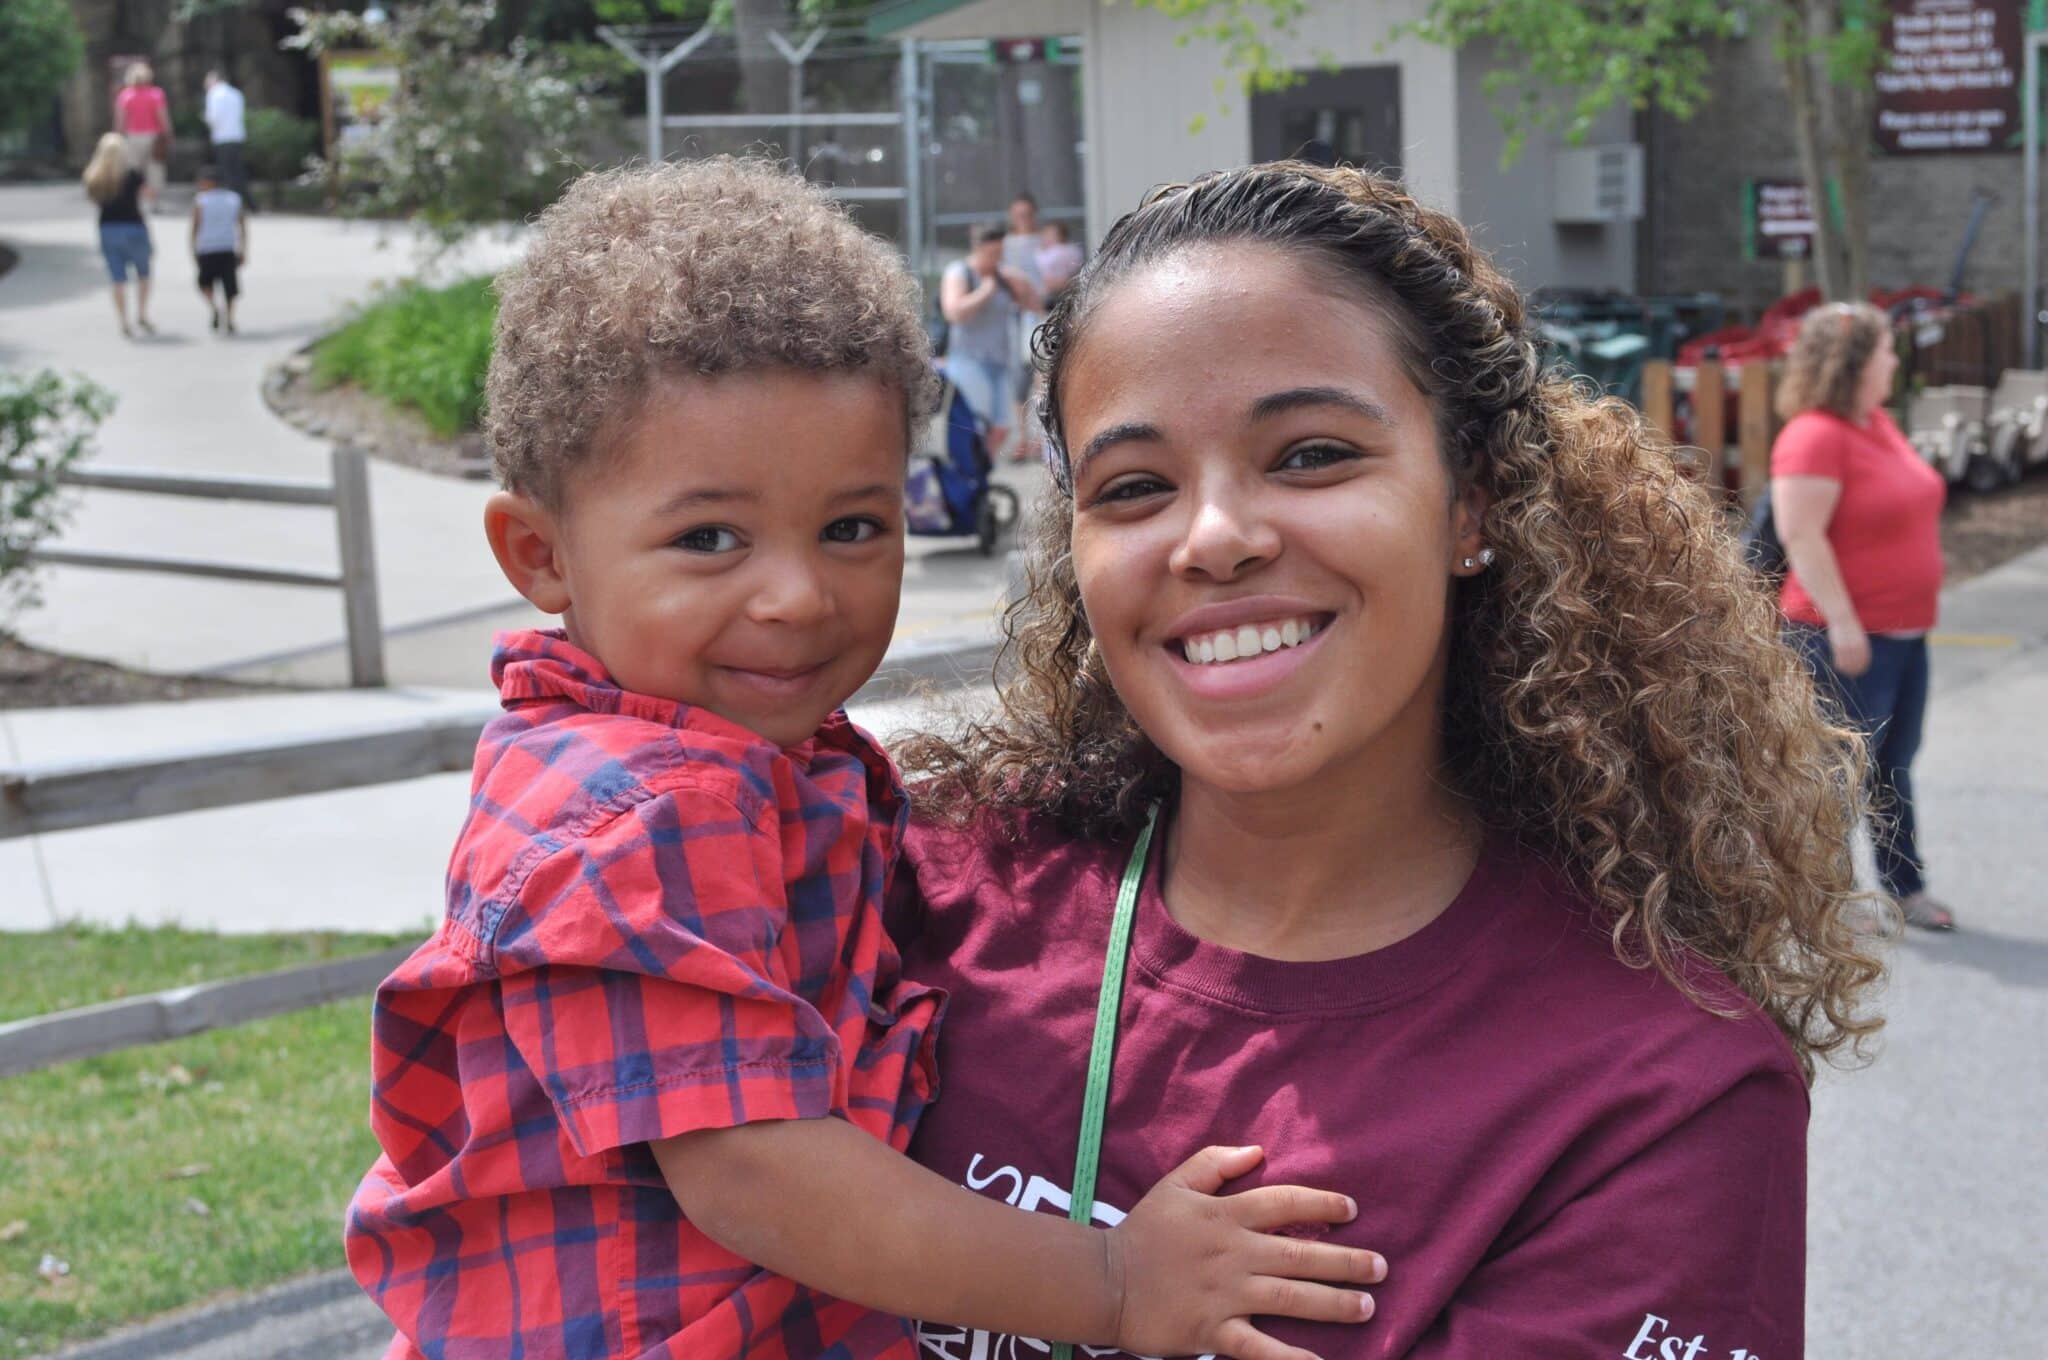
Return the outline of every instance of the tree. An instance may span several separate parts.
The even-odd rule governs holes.
[[[83,57],[83,39],[67,0],[5,0],[0,5],[0,132],[22,129],[48,116],[57,93],[78,67]]]
[[[113,408],[113,396],[85,378],[68,379],[49,371],[0,370],[0,622],[40,602],[29,557],[36,547],[62,527],[71,507],[58,478],[64,471],[90,453],[95,432]]]
[[[501,44],[491,40],[495,6],[463,0],[427,0],[394,8],[391,18],[376,26],[354,13],[290,12],[302,30],[285,45],[311,52],[371,46],[388,52],[398,70],[398,87],[382,110],[373,134],[343,150],[338,166],[314,166],[337,174],[351,190],[344,209],[354,215],[414,219],[443,250],[480,229],[524,218],[550,203],[578,168],[568,157],[590,143],[602,114],[587,72],[577,72],[563,55],[518,37]]]
[[[1708,99],[1713,41],[1738,37],[1757,26],[1769,33],[1784,73],[1796,145],[1816,223],[1813,256],[1818,283],[1830,298],[1861,297],[1868,288],[1867,184],[1874,73],[1883,57],[1879,35],[1887,10],[1883,0],[1481,0],[1431,0],[1422,18],[1395,30],[1455,48],[1490,40],[1503,63],[1485,77],[1484,88],[1509,137],[1507,156],[1516,156],[1533,130],[1555,131],[1579,141],[1602,113],[1617,106],[1690,118]],[[1245,90],[1281,88],[1289,81],[1269,36],[1291,32],[1304,10],[1303,0],[1137,0],[1190,26],[1188,35],[1216,40]]]

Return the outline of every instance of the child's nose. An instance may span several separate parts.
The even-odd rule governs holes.
[[[808,563],[786,559],[764,565],[763,579],[754,594],[748,615],[756,622],[801,626],[815,624],[830,616],[834,608],[833,595],[820,573]]]

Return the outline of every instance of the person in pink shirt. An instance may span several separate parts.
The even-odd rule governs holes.
[[[1935,622],[1943,571],[1939,521],[1947,492],[1943,478],[1916,452],[1884,408],[1898,367],[1889,321],[1870,305],[1830,304],[1805,317],[1776,396],[1786,422],[1771,449],[1771,510],[1790,565],[1780,595],[1789,639],[1807,660],[1829,698],[1867,735],[1877,811],[1872,826],[1879,880],[1909,925],[1935,932],[1956,929],[1955,913],[1928,893],[1917,833],[1911,771],[1921,740],[1931,672],[1926,637]]]
[[[1207,1140],[1258,1142],[1269,1154],[1257,1174],[1340,1187],[1361,1205],[1356,1223],[1301,1229],[1304,1241],[1392,1244],[1367,1328],[1274,1321],[1273,1340],[1329,1360],[1797,1360],[1804,1348],[1807,1085],[1821,1059],[1851,1056],[1880,1023],[1864,1001],[1881,968],[1851,924],[1861,906],[1846,848],[1858,809],[1857,734],[1828,722],[1710,497],[1632,408],[1543,371],[1538,330],[1521,297],[1457,223],[1373,172],[1279,161],[1163,187],[1113,228],[1039,332],[1054,501],[1029,552],[1025,591],[1010,610],[998,713],[901,747],[915,814],[889,908],[909,977],[952,991],[938,1101],[911,1146],[927,1167],[1013,1207],[1113,1224],[1162,1167]],[[919,1329],[927,1356],[1035,1355],[1031,1344],[931,1321]]]
[[[145,63],[138,62],[128,68],[123,86],[114,99],[114,129],[125,138],[132,167],[145,173],[151,195],[159,199],[165,183],[173,127],[165,91],[155,83],[152,69]]]

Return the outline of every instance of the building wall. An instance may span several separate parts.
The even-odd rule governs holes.
[[[1500,157],[1508,139],[1481,86],[1496,57],[1492,43],[1472,44],[1460,52],[1457,70],[1459,197],[1464,222],[1501,268],[1524,290],[1549,287],[1632,291],[1636,285],[1636,223],[1560,224],[1553,220],[1553,155],[1567,143],[1553,134],[1531,134],[1514,164],[1503,167]],[[1589,132],[1585,146],[1635,141],[1630,114],[1619,110],[1603,116]]]
[[[1753,38],[1716,45],[1711,102],[1684,124],[1663,115],[1650,118],[1650,220],[1647,232],[1646,282],[1654,291],[1718,290],[1746,307],[1759,309],[1781,294],[1785,272],[1779,261],[1743,261],[1742,181],[1748,178],[1798,180],[1800,173],[1782,75],[1765,37]],[[1967,222],[1973,193],[1981,190],[1996,197],[1965,272],[1964,288],[1984,295],[2016,290],[2021,282],[2022,164],[2018,153],[1872,157],[1869,193],[1872,284],[1893,289],[1912,284],[1947,285]]]
[[[1083,114],[1087,145],[1088,237],[1093,244],[1154,185],[1246,163],[1252,154],[1248,102],[1225,70],[1220,47],[1200,38],[1178,45],[1186,27],[1153,11],[1103,0],[981,0],[907,29],[905,36],[936,39],[1077,34],[1085,40]],[[1296,33],[1278,44],[1283,61],[1292,66],[1399,64],[1402,68],[1401,120],[1406,176],[1411,189],[1434,205],[1456,213],[1460,189],[1456,61],[1452,52],[1413,40],[1385,41],[1393,26],[1421,15],[1423,0],[1390,0],[1386,3],[1323,0],[1303,16]]]

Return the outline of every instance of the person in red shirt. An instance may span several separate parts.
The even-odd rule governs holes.
[[[511,584],[564,627],[501,636],[492,669],[506,709],[479,739],[469,815],[451,857],[442,927],[380,987],[374,1011],[372,1125],[382,1151],[349,1206],[344,1239],[353,1274],[398,1327],[392,1357],[905,1359],[913,1348],[904,1314],[1158,1351],[1301,1360],[1247,1320],[1268,1313],[1359,1324],[1386,1263],[1369,1250],[1291,1240],[1273,1229],[1348,1221],[1356,1206],[1343,1195],[1275,1185],[1215,1195],[1259,1162],[1258,1147],[1209,1147],[1182,1161],[1113,1229],[1020,1214],[959,1188],[899,1155],[937,1089],[932,1062],[943,994],[905,979],[880,914],[906,811],[893,766],[840,708],[878,666],[894,631],[903,560],[902,502],[910,431],[933,402],[930,350],[903,263],[810,184],[768,163],[717,159],[585,176],[542,216],[526,256],[504,278],[488,385],[490,440],[505,488],[487,502],[485,534]]]
[[[1455,222],[1370,171],[1278,161],[1164,187],[1115,226],[1040,330],[1045,423],[1061,505],[1040,519],[991,718],[899,747],[915,810],[890,911],[912,980],[955,989],[939,1063],[947,1093],[920,1125],[911,1154],[970,1190],[1052,1214],[1071,1204],[1086,1073],[1111,1053],[1094,1197],[1073,1207],[1113,1224],[1161,1166],[1225,1129],[1247,1127],[1272,1151],[1262,1174],[1341,1186],[1362,1206],[1356,1222],[1302,1230],[1304,1241],[1396,1243],[1371,1330],[1276,1321],[1274,1338],[1334,1360],[1796,1360],[1803,1352],[1807,1086],[1813,1066],[1879,1027],[1863,1002],[1882,969],[1850,921],[1862,904],[1846,849],[1858,809],[1855,734],[1828,723],[1707,493],[1631,407],[1543,371],[1539,332],[1520,295]],[[1034,1353],[1033,1345],[932,1318],[919,1331],[926,1355],[952,1360]]]
[[[1871,820],[1880,880],[1910,925],[1943,932],[1956,928],[1952,911],[1927,893],[1917,832],[1910,770],[1922,737],[1930,674],[1926,635],[1935,622],[1943,570],[1939,523],[1947,489],[1941,476],[1912,448],[1884,408],[1898,365],[1887,319],[1868,304],[1831,304],[1806,315],[1776,396],[1786,424],[1771,448],[1771,510],[1790,565],[1779,599],[1792,641],[1846,717],[1866,734],[1878,815]]]
[[[155,83],[152,69],[147,64],[138,62],[128,68],[122,88],[114,98],[114,130],[124,137],[132,167],[144,173],[151,196],[158,201],[160,211],[173,130],[166,92]]]

